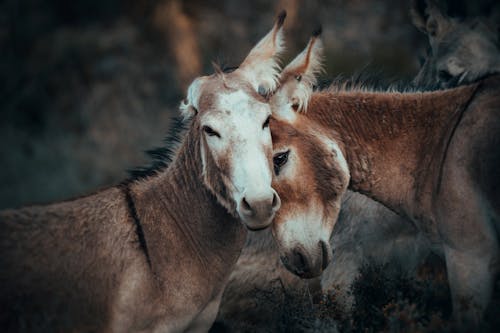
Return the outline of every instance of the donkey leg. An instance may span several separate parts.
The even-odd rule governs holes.
[[[453,305],[453,314],[460,328],[478,328],[483,318],[486,309],[491,299],[493,288],[498,267],[498,240],[488,211],[483,208],[483,203],[480,196],[476,195],[473,191],[463,191],[462,193],[468,194],[468,200],[456,200],[462,203],[451,207],[442,211],[439,229],[443,242],[443,248],[445,256],[448,276]],[[448,194],[453,194],[450,190]]]
[[[495,276],[494,268],[496,259],[496,255],[489,251],[467,251],[445,246],[445,251],[447,270],[453,305],[453,314],[459,326],[466,329],[477,328],[480,324],[491,297],[493,289]]]
[[[468,112],[457,129],[450,145],[442,173],[442,180],[438,196],[434,202],[434,206],[438,232],[443,244],[453,304],[454,315],[459,323],[470,324],[477,328],[491,299],[495,279],[498,269],[499,244],[495,224],[495,215],[491,209],[487,194],[481,185],[483,181],[481,177],[492,176],[488,171],[485,176],[477,173],[476,167],[482,163],[483,156],[477,156],[477,151],[483,152],[484,143],[488,139],[481,135],[487,132],[481,125],[485,122],[474,118],[477,113]]]
[[[223,289],[214,299],[210,301],[207,305],[196,317],[185,331],[186,332],[208,332],[211,327],[215,321],[220,305],[222,299]]]
[[[453,314],[460,329],[475,329],[479,327],[486,309],[491,299],[498,262],[498,241],[490,212],[486,209],[481,195],[472,188],[466,186],[467,182],[464,177],[458,189],[448,185],[446,193],[449,199],[441,201],[438,228],[443,244],[449,282],[453,305]]]

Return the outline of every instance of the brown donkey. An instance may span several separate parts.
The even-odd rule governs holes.
[[[0,216],[0,326],[2,331],[85,332],[109,331],[116,332],[157,332],[206,331],[214,320],[225,284],[245,242],[245,230],[241,222],[252,230],[268,226],[281,202],[271,186],[272,166],[272,150],[269,126],[270,107],[258,92],[273,90],[277,82],[277,64],[275,58],[283,48],[282,24],[285,16],[283,12],[270,33],[262,39],[250,53],[238,70],[228,74],[220,73],[196,79],[188,89],[187,101],[181,107],[186,120],[184,133],[180,137],[180,145],[168,166],[158,168],[141,177],[86,197],[50,205],[3,211]]]
[[[295,215],[315,225],[320,217],[323,222],[331,206],[342,192],[341,182],[331,180],[350,176],[349,188],[365,194],[411,220],[441,249],[446,262],[455,315],[462,322],[478,324],[490,300],[499,262],[498,233],[500,217],[500,76],[489,77],[475,84],[449,90],[426,92],[373,92],[356,88],[334,87],[312,94],[312,83],[320,67],[321,48],[317,38],[312,38],[307,48],[282,73],[281,86],[272,98],[273,120],[271,124],[277,169],[276,189],[282,196],[282,207],[273,226],[283,253],[293,257],[295,247],[289,248],[280,230],[288,223],[296,224]],[[311,182],[313,175],[320,175],[324,182]],[[288,209],[289,202],[301,202],[295,209]],[[321,250],[310,251],[311,256],[322,257]],[[288,184],[284,191],[281,184]]]

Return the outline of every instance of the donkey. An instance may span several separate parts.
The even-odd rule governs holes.
[[[442,87],[451,87],[472,82],[493,73],[500,73],[500,43],[499,34],[500,30],[499,19],[500,10],[492,13],[490,18],[469,18],[463,21],[448,17],[437,5],[434,0],[413,0],[410,14],[413,24],[428,37],[430,45],[430,51],[414,81],[417,86],[421,86],[436,83]]]
[[[498,148],[500,141],[500,76],[493,76],[472,84],[449,90],[426,92],[378,92],[335,86],[320,92],[312,93],[313,78],[320,68],[321,47],[313,37],[306,50],[283,71],[280,88],[271,99],[274,119],[271,123],[274,149],[282,152],[276,183],[289,182],[288,191],[282,195],[282,209],[277,218],[287,213],[288,202],[300,196],[302,204],[281,223],[273,223],[274,235],[280,235],[279,228],[288,223],[295,223],[293,214],[313,223],[330,208],[315,197],[339,196],[343,188],[330,185],[329,176],[325,177],[324,184],[296,187],[312,174],[332,173],[332,162],[338,174],[349,178],[349,189],[364,194],[414,222],[440,250],[445,259],[452,296],[454,315],[462,322],[478,325],[490,299],[499,264],[498,236],[500,217],[500,155]],[[298,132],[308,133],[299,142],[292,139]],[[330,150],[310,148],[319,146],[318,142],[329,144]],[[311,254],[322,257],[318,251]],[[278,242],[287,238],[281,236]]]
[[[299,210],[308,203],[299,197],[286,200],[275,219],[274,230],[277,239],[284,241],[277,246],[270,232],[250,233],[243,251],[232,273],[224,293],[216,324],[231,330],[272,330],[280,325],[275,314],[276,309],[263,307],[256,292],[265,293],[270,305],[281,302],[283,294],[309,293],[315,298],[325,290],[335,289],[336,299],[346,312],[353,307],[353,299],[349,289],[359,274],[360,268],[366,263],[396,263],[408,274],[413,274],[430,252],[431,246],[410,220],[399,215],[377,202],[359,193],[349,190],[343,195],[342,185],[345,181],[335,175],[334,169],[331,176],[339,186],[338,193],[328,204],[332,208],[311,223],[308,215],[294,217],[294,223],[285,223]],[[304,166],[305,171],[295,171],[295,175],[289,177],[290,184],[280,184],[282,178],[279,173],[280,164],[287,161],[287,146],[280,146],[288,140],[275,140],[273,164],[277,174],[274,186],[280,197],[315,185],[330,191],[336,188],[334,183],[329,190],[324,180],[325,172],[312,173],[307,171],[308,167]],[[321,71],[319,55],[323,42],[318,38],[321,31],[317,30],[314,35],[313,49],[307,49],[285,68],[280,78],[280,85],[289,86],[288,77],[291,73],[297,73],[300,80],[309,80],[309,84],[300,87],[307,90],[316,83],[316,74]],[[310,91],[299,92],[294,85],[290,93],[297,93],[294,108],[298,109],[300,100],[307,102]],[[287,103],[288,95],[280,91],[273,96],[274,104]],[[308,134],[293,129],[295,133],[290,140],[295,142],[308,141],[300,137]],[[327,148],[334,143],[326,141],[327,136],[323,136],[322,143],[318,143],[313,149]],[[314,65],[305,66],[314,50]],[[295,176],[303,180],[293,189]],[[304,155],[304,163],[313,163]],[[308,195],[308,191],[304,190],[304,195]],[[285,99],[277,101],[281,96]]]
[[[332,234],[331,228],[326,228],[323,239],[330,237],[328,256],[323,264],[327,266],[329,260],[336,264],[325,267],[305,265],[299,269],[314,269],[306,273],[310,278],[321,274],[321,287],[325,290],[335,288],[336,297],[347,310],[351,308],[353,300],[349,290],[361,267],[365,262],[388,263],[395,263],[409,274],[415,273],[417,268],[429,254],[434,247],[410,219],[399,215],[377,202],[359,193],[348,190],[343,197],[339,217]],[[244,250],[232,274],[221,305],[218,321],[233,329],[251,321],[253,326],[260,322],[264,325],[270,325],[270,319],[260,305],[254,312],[248,310],[256,302],[254,290],[269,291],[276,289],[272,281],[278,281],[286,288],[285,292],[302,290],[309,284],[310,292],[317,292],[317,281],[311,280],[306,282],[296,278],[280,267],[278,251],[269,233],[262,235],[251,233]],[[475,59],[468,59],[463,64],[469,76],[460,81],[457,79],[444,81],[435,75],[436,57],[431,53],[414,81],[417,86],[455,85],[469,83],[468,78],[481,77],[477,64],[481,62],[484,53],[491,61],[495,56],[495,52],[491,52],[495,41],[492,30],[482,21],[472,20],[461,22],[447,18],[454,23],[448,34],[456,33],[455,42],[467,48],[467,39],[477,39],[482,52],[468,53]],[[295,255],[306,259],[315,254],[316,248],[307,249],[303,244],[312,231],[301,232],[288,236],[296,245]],[[309,78],[311,84],[317,82],[314,73],[303,71],[315,69],[320,70],[319,62],[315,66],[303,67],[302,71],[289,65],[283,72],[282,81],[288,80],[286,73],[299,72]],[[413,1],[412,16],[415,25],[419,27],[417,19],[420,11],[421,15],[420,19],[427,21],[430,17],[420,5],[428,5],[423,1]],[[317,39],[314,45],[317,58],[320,54],[321,40]],[[301,67],[306,61],[304,57],[307,52],[294,62]],[[276,157],[279,161],[280,148],[275,146]],[[307,223],[301,226],[305,229],[316,227]],[[287,267],[296,273],[296,268],[287,263]],[[287,209],[282,208],[280,213],[285,216]],[[446,45],[442,39],[437,45]],[[282,225],[283,234],[288,226]],[[286,259],[286,255],[281,252],[281,257]],[[435,12],[438,7],[432,7]],[[336,216],[331,216],[332,222]]]
[[[283,12],[278,18],[273,28],[254,48],[236,71],[225,74],[218,69],[214,75],[197,78],[189,87],[186,100],[181,105],[181,112],[185,119],[183,133],[179,137],[180,144],[168,166],[165,160],[139,177],[88,196],[60,203],[0,212],[0,324],[3,331],[140,331],[155,332],[206,331],[214,320],[225,284],[245,242],[246,229],[262,229],[269,225],[280,206],[280,199],[272,186],[272,144],[269,126],[270,106],[261,94],[276,88],[278,70],[277,57],[283,50]]]
[[[331,140],[327,134],[310,133],[306,125],[303,131],[296,125],[288,129],[287,135],[291,137],[286,140],[280,138],[281,132],[273,133],[274,149],[275,155],[273,159],[276,176],[273,187],[277,190],[280,197],[284,197],[282,208],[275,218],[273,229],[277,239],[284,264],[293,272],[302,277],[318,277],[326,267],[331,256],[331,247],[340,247],[334,242],[350,242],[341,235],[332,235],[332,230],[338,218],[339,210],[337,206],[341,204],[342,229],[352,237],[361,237],[363,241],[377,243],[377,238],[401,233],[400,237],[409,238],[418,234],[412,222],[396,214],[384,206],[363,195],[349,191],[343,196],[349,179],[343,179],[342,175],[350,175],[346,159],[335,140]],[[321,58],[322,42],[317,31],[313,35],[308,47],[285,68],[280,78],[280,88],[272,97],[271,105],[287,105],[295,111],[305,110],[318,74],[321,70]],[[280,178],[280,163],[288,160],[289,149],[284,149],[295,142],[310,142],[301,136],[312,136],[322,139],[307,150],[313,151],[322,147],[329,151],[334,151],[328,163],[336,163],[342,171],[330,175],[323,169],[311,171],[307,165],[316,163],[308,161],[304,155],[299,165],[294,168],[294,176]],[[326,191],[326,195],[334,195],[324,200],[324,205],[315,204],[322,213],[315,212],[318,218],[311,218],[313,213],[309,212],[297,220],[298,212],[294,209],[304,204],[303,198],[288,198],[298,192],[310,196],[306,190],[307,186]],[[320,239],[328,256],[318,259],[316,246],[310,246],[312,239]],[[429,246],[419,241],[414,249],[421,253],[413,261],[413,269],[428,252],[420,248]],[[362,226],[368,220],[375,220],[381,230],[374,230],[370,225],[366,227]],[[390,253],[391,246],[381,246],[380,253]],[[333,205],[337,208],[329,212],[324,209],[325,205]],[[347,246],[341,247],[343,252],[350,251]],[[290,142],[282,148],[282,142]],[[310,197],[306,202],[310,205],[312,200]],[[325,259],[319,261],[320,265],[314,263],[319,259]],[[339,272],[328,272],[337,276]],[[294,86],[289,82],[298,82]],[[289,80],[292,75],[296,80]],[[329,180],[332,186],[328,188]],[[294,244],[294,247],[284,243]],[[317,222],[312,224],[311,219]],[[294,180],[296,176],[300,181]],[[314,156],[321,154],[310,154]],[[372,234],[378,232],[377,236]]]

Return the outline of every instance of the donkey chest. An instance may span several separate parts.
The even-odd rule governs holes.
[[[149,267],[145,267],[141,264],[128,270],[121,282],[120,287],[112,307],[112,320],[110,324],[110,331],[164,332],[173,332],[184,331],[193,320],[220,292],[224,287],[227,278],[222,277],[217,283],[200,278],[192,272],[185,272],[181,267],[175,272],[170,272],[164,276],[152,274]],[[214,275],[207,271],[206,275]]]

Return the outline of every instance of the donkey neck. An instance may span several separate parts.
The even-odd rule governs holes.
[[[184,285],[197,276],[211,284],[219,282],[228,275],[232,266],[236,261],[244,245],[246,234],[241,222],[230,214],[217,201],[204,185],[202,179],[202,165],[200,153],[200,138],[195,126],[191,126],[173,160],[167,169],[155,175],[130,185],[130,191],[136,207],[138,218],[142,226],[151,268],[154,274],[162,281],[176,285]],[[172,274],[174,272],[182,274]]]
[[[340,138],[351,174],[350,188],[369,196],[397,212],[412,217],[420,216],[422,212],[430,209],[431,200],[430,195],[437,182],[436,173],[438,174],[449,139],[453,135],[453,130],[476,90],[476,84],[451,90],[431,92],[403,93],[382,93],[353,91],[335,92],[320,92],[314,94],[306,117],[325,127],[336,138]]]

